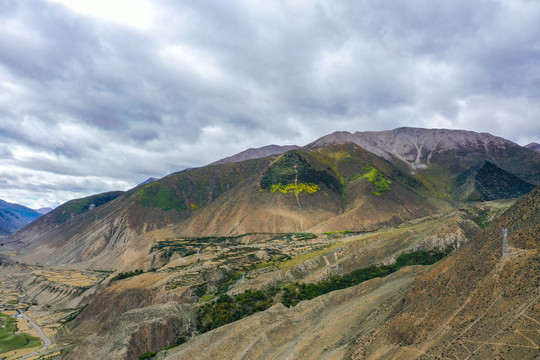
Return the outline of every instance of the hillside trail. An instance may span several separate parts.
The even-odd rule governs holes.
[[[419,356],[438,357],[427,353],[427,352],[439,337],[443,335],[449,328],[450,324],[454,319],[471,301],[476,296],[476,292],[480,290],[484,284],[496,277],[500,274],[509,258],[504,258],[496,264],[490,273],[485,276],[460,306],[433,332],[433,336],[422,344],[415,346],[405,346],[393,356],[392,360],[399,359],[408,352],[412,352]],[[500,299],[501,295],[492,300],[492,301],[484,312],[473,322],[464,329],[455,339],[463,346],[467,353],[463,360],[469,359],[486,345],[506,346],[510,346],[526,348],[540,349],[539,344],[536,344],[532,339],[521,333],[522,329],[516,329],[515,333],[521,336],[531,343],[531,345],[520,345],[501,343],[490,341],[481,341],[466,339],[465,335],[480,322],[489,311]],[[522,306],[519,312],[509,322],[513,323],[520,317],[525,316],[526,311],[537,301],[540,299],[540,288],[537,288],[532,295],[532,299]],[[510,246],[510,258],[523,256],[531,250],[516,249]],[[463,342],[480,344],[480,346],[471,351]],[[489,338],[494,338],[502,332],[507,326],[501,326],[499,330]],[[539,322],[531,318],[532,321]],[[455,354],[457,360],[460,360]]]

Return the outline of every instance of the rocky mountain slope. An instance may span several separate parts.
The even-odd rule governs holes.
[[[167,256],[167,265],[120,281],[106,280],[80,304],[83,308],[79,315],[64,328],[64,332],[57,341],[70,341],[79,334],[96,333],[79,344],[70,352],[69,359],[93,359],[96,353],[111,351],[110,359],[137,359],[143,352],[161,350],[175,342],[174,336],[189,338],[197,333],[197,325],[193,317],[199,307],[218,293],[237,294],[249,290],[274,288],[296,281],[317,282],[328,278],[329,274],[340,275],[371,265],[394,262],[398,254],[422,249],[443,249],[462,246],[478,229],[467,212],[457,211],[441,217],[437,216],[406,224],[401,228],[362,234],[329,234],[312,238],[289,234],[254,234],[238,238],[206,238],[176,239],[171,236],[170,229],[159,231],[161,240],[155,246],[161,249],[158,256]],[[353,304],[360,304],[369,299],[371,304],[357,314],[362,319],[382,302],[393,303],[412,281],[419,269],[398,273],[387,280],[377,281],[353,291],[324,300],[314,300],[311,304],[280,311],[297,316],[295,323],[286,325],[295,327],[305,321],[305,310],[313,315],[313,321],[317,322],[317,315],[323,307],[327,323],[333,316],[346,315],[347,325],[359,317],[350,317],[355,308],[336,312],[328,304],[342,302],[342,310]],[[206,335],[234,351],[245,351],[236,344],[238,334],[225,331],[226,327],[216,329],[219,335]],[[354,327],[346,330],[348,335],[337,332],[332,336],[339,343],[355,337]],[[256,315],[245,319],[246,329],[253,329],[260,318]],[[304,324],[301,336],[309,336],[310,325]],[[183,309],[175,314],[169,311],[170,307]],[[374,290],[385,284],[389,285],[379,292]],[[200,254],[191,251],[194,247],[200,249]],[[334,317],[334,329],[340,328]],[[360,293],[364,297],[360,298],[350,295]],[[262,318],[276,318],[270,314]],[[140,344],[135,352],[134,343]],[[322,350],[322,343],[316,348]]]
[[[13,233],[20,229],[41,216],[41,214],[36,211],[21,205],[7,202],[0,199],[0,235],[5,235]]]
[[[534,359],[540,355],[540,279],[538,275],[540,271],[540,186],[526,195],[486,229],[473,238],[470,242],[417,278],[403,300],[394,309],[384,325],[376,327],[358,339],[353,359],[418,359],[443,357],[486,359]],[[508,229],[509,256],[503,256],[502,229]]]
[[[352,288],[336,291],[290,308],[286,308],[281,304],[275,305],[267,311],[259,313],[201,335],[181,346],[158,354],[156,360],[205,359],[329,359],[344,359],[348,353],[350,344],[354,342],[358,333],[371,325],[382,323],[390,310],[390,305],[398,302],[421,268],[410,268],[383,279],[377,278]]]
[[[406,165],[412,171],[420,174],[442,189],[448,188],[451,184],[448,180],[475,165],[487,160],[507,171],[535,185],[540,185],[540,158],[531,150],[520,146],[508,140],[488,134],[462,130],[409,128],[405,127],[387,131],[372,131],[351,133],[347,132],[336,132],[321,138],[307,145],[309,149],[344,142],[352,142],[392,162]]]

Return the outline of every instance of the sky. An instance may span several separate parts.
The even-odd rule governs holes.
[[[188,167],[201,166],[249,148],[272,144],[303,145],[334,131],[388,130],[403,126],[462,129],[492,133],[523,145],[540,139],[540,1],[529,0],[502,1],[438,0],[348,1],[174,0],[0,0],[0,199],[35,208],[58,205],[68,200],[110,190],[126,190],[151,177],[161,177]]]

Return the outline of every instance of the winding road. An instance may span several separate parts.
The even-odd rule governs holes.
[[[18,315],[28,321],[29,324],[37,331],[41,338],[43,342],[43,346],[40,349],[21,358],[21,360],[24,360],[28,358],[36,355],[51,345],[51,341],[44,333],[41,328],[26,315],[21,309],[17,309],[17,312],[21,315]]]

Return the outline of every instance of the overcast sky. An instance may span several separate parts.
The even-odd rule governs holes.
[[[206,164],[249,148],[272,144],[305,144],[333,131],[385,130],[403,126],[464,129],[492,133],[523,145],[540,139],[540,1],[481,1],[477,0],[328,1],[139,0],[0,0],[0,198],[32,207],[55,206],[70,199],[116,189],[125,190],[152,176],[161,177],[173,171]]]

